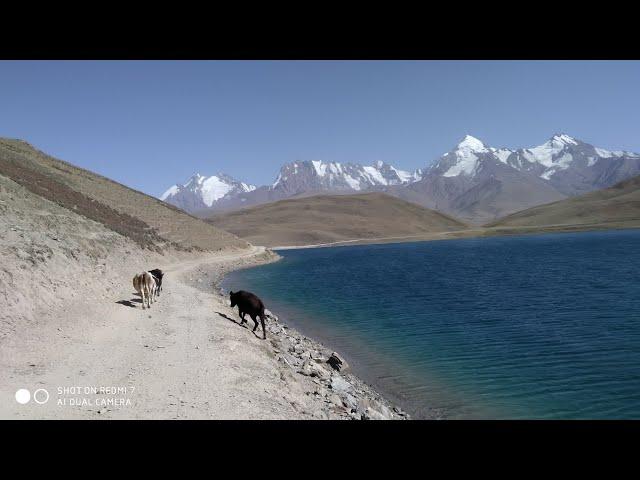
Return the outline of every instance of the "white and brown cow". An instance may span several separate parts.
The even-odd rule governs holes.
[[[135,290],[141,295],[142,299],[142,308],[145,309],[145,299],[148,308],[151,308],[151,303],[153,303],[156,292],[156,283],[154,277],[148,272],[143,272],[143,273],[135,275],[133,279],[133,285]]]

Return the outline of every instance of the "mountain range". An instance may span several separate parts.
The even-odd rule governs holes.
[[[248,206],[262,204],[293,197],[302,197],[323,194],[349,194],[379,191],[428,208],[437,210],[474,224],[482,224],[521,210],[608,187],[640,173],[640,154],[624,151],[611,151],[599,148],[562,133],[554,135],[542,145],[530,148],[511,149],[490,147],[475,137],[467,135],[451,150],[424,168],[408,172],[381,161],[370,166],[348,163],[313,161],[299,161],[283,165],[272,185],[256,187],[239,181],[223,174],[207,177],[195,174],[184,185],[174,185],[162,195],[161,199],[194,214],[205,216],[214,211],[229,211]]]

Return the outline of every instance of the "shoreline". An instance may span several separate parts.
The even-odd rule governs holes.
[[[273,251],[300,249],[341,247],[363,245],[372,245],[396,243],[405,243],[429,241],[440,241],[471,238],[483,238],[501,236],[536,235],[559,233],[573,233],[597,231],[635,229],[640,228],[639,224],[627,225],[617,222],[583,225],[550,225],[542,227],[533,227],[521,226],[515,227],[477,228],[403,236],[352,239],[326,243],[301,245],[289,245],[265,247]]]
[[[329,407],[328,412],[338,413],[344,419],[373,419],[377,420],[410,419],[410,415],[394,401],[386,397],[377,389],[352,372],[351,368],[342,355],[320,341],[306,335],[290,325],[274,312],[266,309],[267,318],[265,322],[267,337],[272,346],[278,362],[301,380],[305,377],[309,379],[318,387],[313,395],[324,398],[324,403]],[[243,269],[256,267],[278,261],[282,258],[267,248],[264,255],[250,258],[239,265],[224,264],[216,272],[202,272],[206,276],[211,276],[210,281],[205,286],[200,281],[195,287],[208,292],[208,287],[213,286],[215,294],[228,303],[228,294],[221,286],[227,274]],[[338,371],[326,362],[333,357],[342,362],[342,366]],[[201,269],[207,269],[204,264]],[[236,318],[238,312],[234,310]]]
[[[300,309],[290,310],[285,306],[276,302],[271,298],[267,298],[271,312],[277,312],[278,322],[286,326],[297,335],[309,339],[329,351],[335,351],[349,363],[354,376],[391,404],[397,406],[407,413],[410,419],[427,420],[440,420],[450,418],[447,408],[442,406],[434,407],[430,401],[418,401],[414,398],[407,398],[406,390],[412,383],[405,383],[404,379],[392,378],[395,370],[403,370],[406,374],[406,367],[392,358],[374,351],[370,351],[367,343],[358,339],[352,339],[347,343],[332,338],[329,331],[323,326],[321,321],[322,312],[316,314],[302,313],[302,310],[310,312],[306,309]],[[431,387],[447,394],[440,398],[453,399],[452,392],[440,383],[431,383]],[[306,316],[316,320],[316,328],[310,328],[295,319],[301,316]],[[371,358],[378,367],[372,367],[368,362]],[[224,277],[223,286],[227,284],[228,275]],[[378,366],[382,364],[383,368]]]

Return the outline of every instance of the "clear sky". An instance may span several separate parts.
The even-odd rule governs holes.
[[[490,146],[516,148],[541,144],[555,133],[563,132],[602,148],[640,152],[640,62],[510,61],[213,61],[200,62],[100,61],[11,62],[0,62],[0,136],[24,139],[47,153],[156,196],[197,171],[204,175],[224,172],[254,185],[273,183],[281,164],[297,160],[321,160],[369,164],[380,159],[407,170],[422,167],[453,147],[466,134],[475,135]]]

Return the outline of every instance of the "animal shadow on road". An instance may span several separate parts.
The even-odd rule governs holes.
[[[219,312],[214,312],[216,313],[222,317],[230,321],[243,328],[248,329],[250,328],[245,324],[242,324],[241,321],[237,321],[223,313]],[[257,338],[262,338],[254,331],[252,331],[253,335]]]
[[[243,328],[248,328],[247,326],[241,323],[241,321],[237,321],[234,319],[223,313],[219,312],[214,312],[216,313],[222,317],[230,321]]]
[[[143,301],[139,298],[134,298],[130,300],[122,300],[115,302],[115,303],[133,308],[137,308],[137,305],[134,303],[141,304],[142,302]]]

